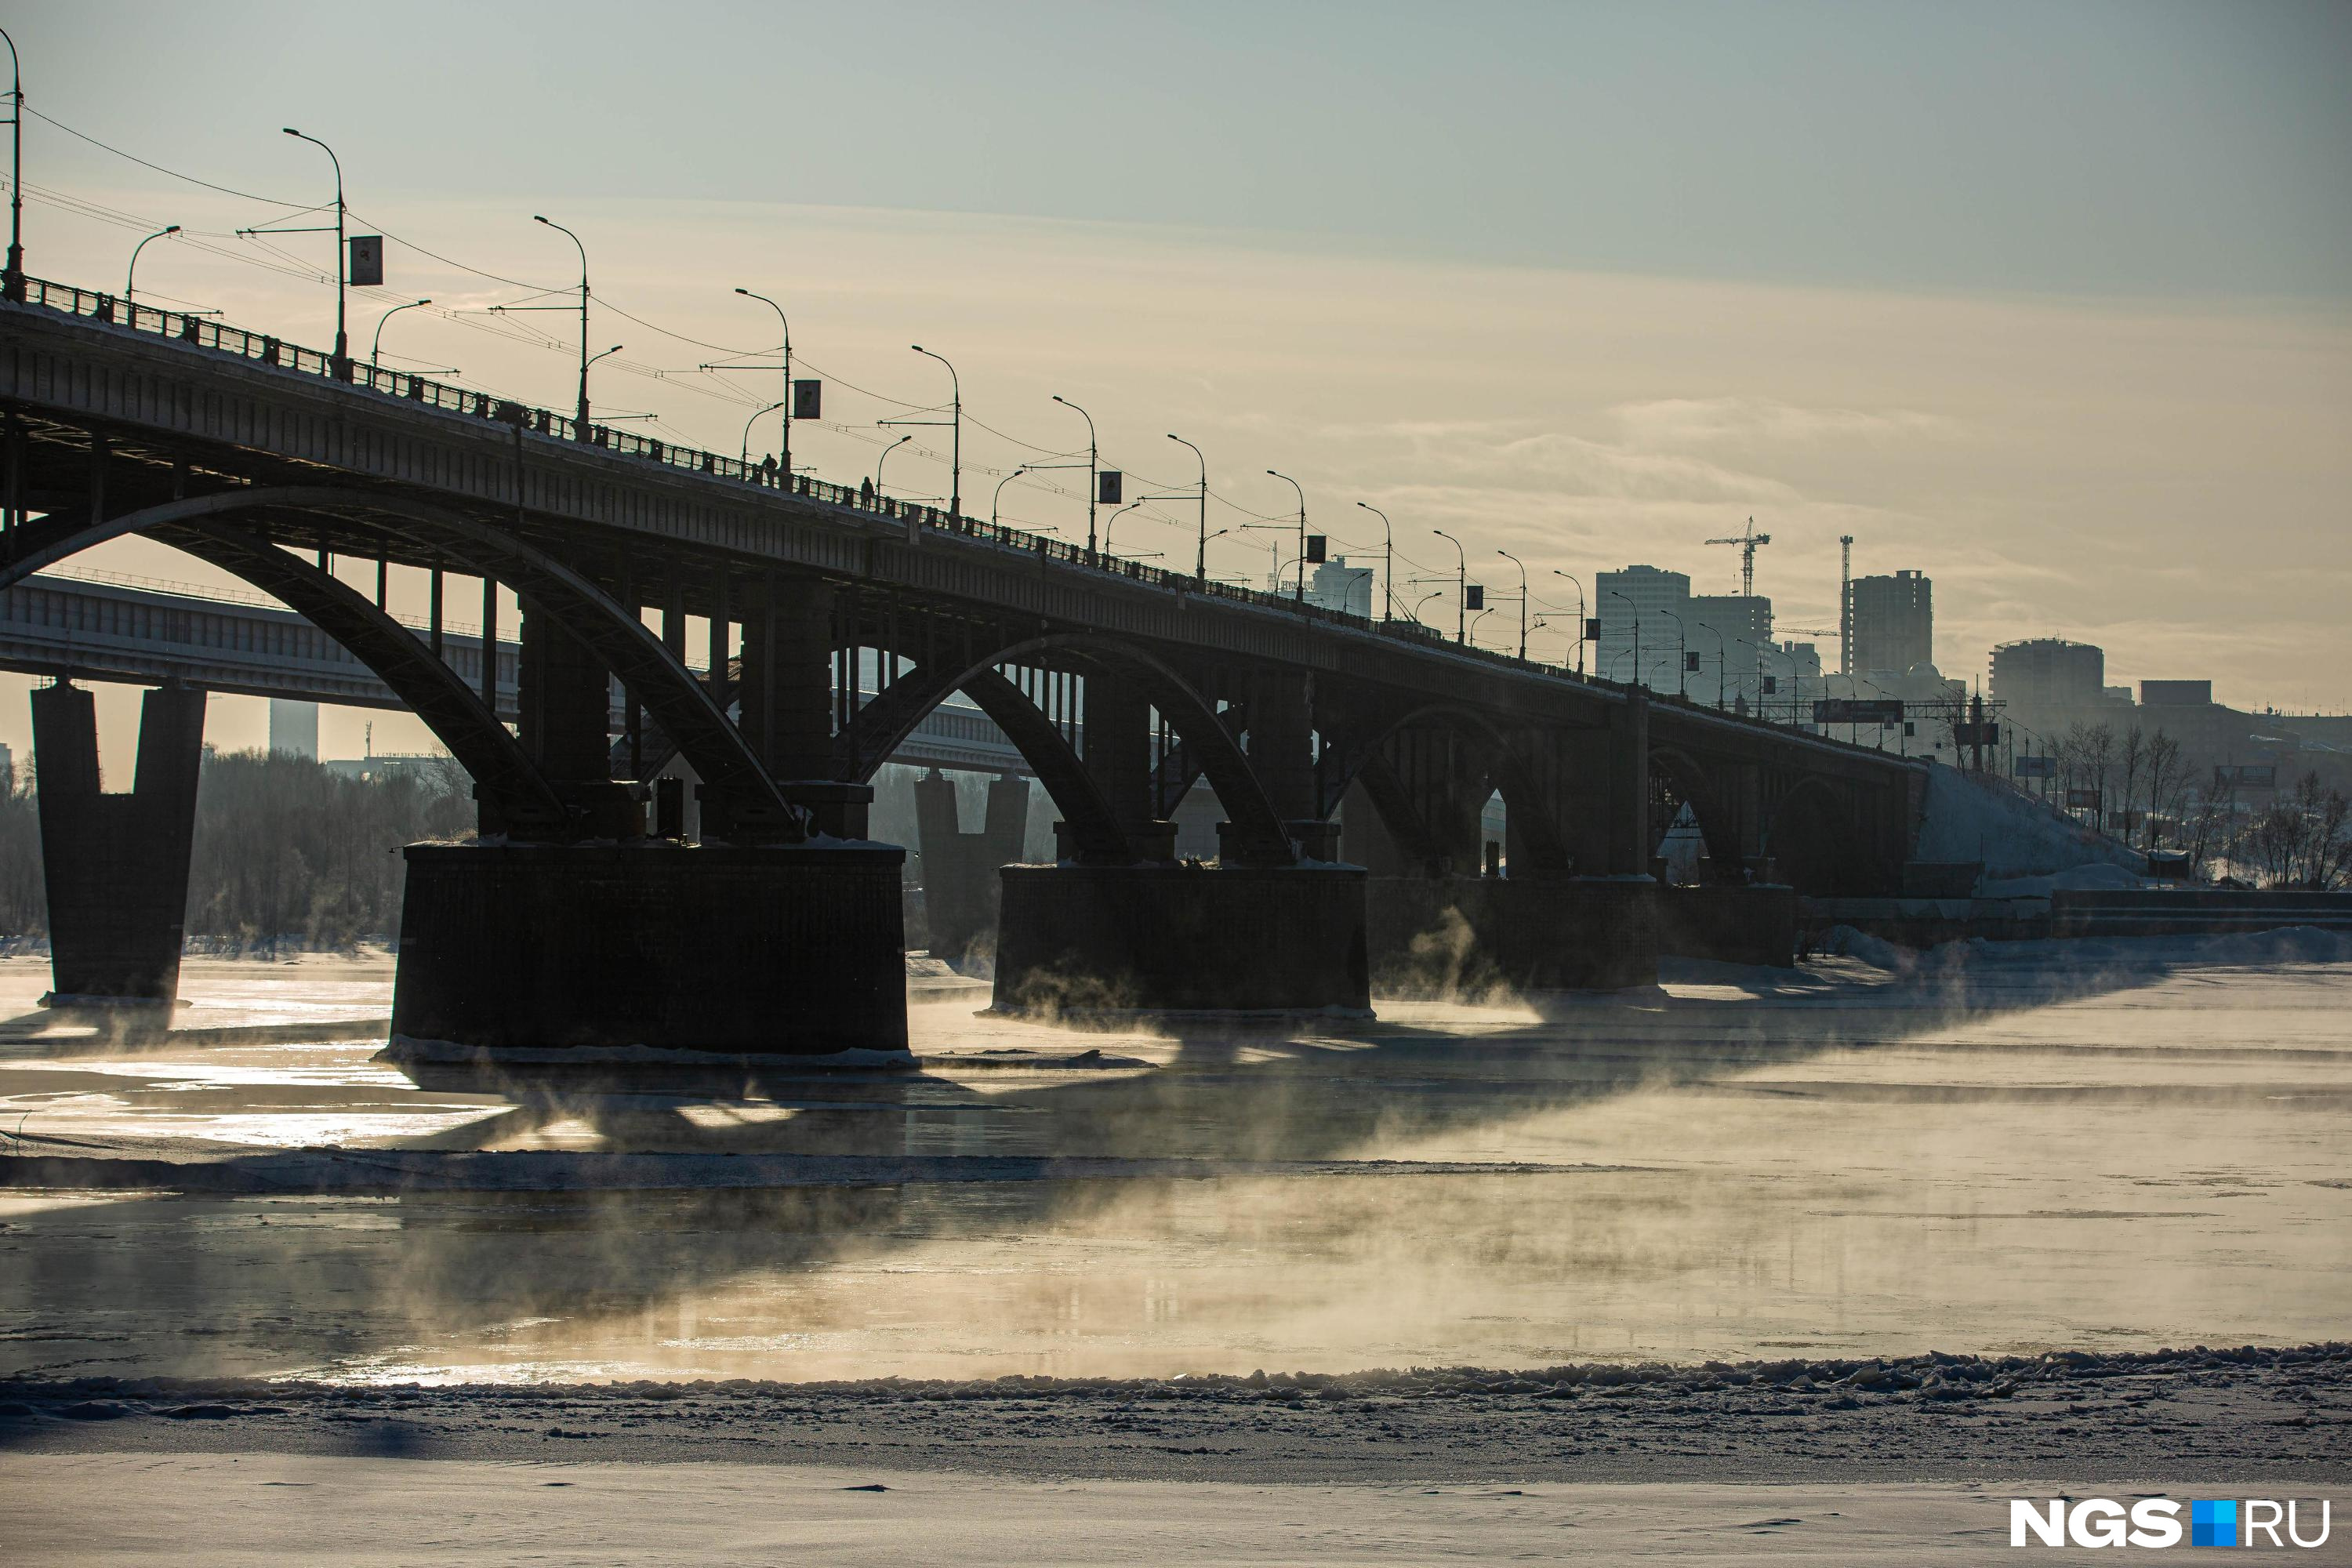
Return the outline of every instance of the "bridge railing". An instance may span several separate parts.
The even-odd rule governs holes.
[[[1015,549],[1057,563],[1097,571],[1171,592],[1255,605],[1472,658],[1487,664],[1611,690],[1629,689],[1622,683],[1456,642],[1415,621],[1378,621],[1276,593],[1219,582],[1096,552],[1049,535],[971,519],[929,504],[883,497],[868,486],[846,487],[805,475],[782,475],[772,460],[757,464],[590,422],[584,429],[574,417],[363,361],[348,360],[191,312],[165,310],[101,291],[26,277],[24,301],[288,370],[339,381],[419,405],[526,428],[541,435],[691,472],[778,490],[928,530]],[[1722,719],[1776,729],[1782,727],[1762,716],[1716,711]],[[1696,707],[1685,700],[1654,693],[1654,700]],[[1790,727],[1823,739],[1811,726],[1795,724]]]

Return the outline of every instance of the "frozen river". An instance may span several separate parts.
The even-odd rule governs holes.
[[[1683,965],[1655,992],[1462,1005],[1383,1002],[1378,1024],[1250,1036],[1084,1034],[976,1016],[985,990],[932,983],[912,994],[918,1074],[776,1079],[748,1102],[683,1092],[586,1093],[476,1081],[423,1086],[373,1060],[391,993],[388,959],[191,963],[178,1039],[122,1051],[33,1008],[47,966],[0,961],[0,1153],[193,1158],[331,1148],[346,1170],[451,1160],[467,1151],[704,1155],[693,1191],[181,1196],[150,1192],[0,1191],[0,1376],[294,1374],[352,1381],[1060,1376],[1382,1367],[2293,1343],[2352,1335],[2352,945],[2293,935],[1979,950],[1963,963],[1899,976],[1839,958],[1788,973]]]

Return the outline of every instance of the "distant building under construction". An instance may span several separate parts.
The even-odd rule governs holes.
[[[1891,575],[1867,576],[1853,580],[1848,590],[1852,643],[1847,653],[1852,672],[1892,671],[1899,674],[1934,663],[1932,581],[1917,571],[1905,570]]]

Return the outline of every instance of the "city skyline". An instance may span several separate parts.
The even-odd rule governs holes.
[[[796,429],[793,458],[844,483],[872,470],[876,420],[945,392],[907,342],[942,347],[959,365],[968,415],[965,498],[980,510],[979,479],[1085,437],[1052,393],[1087,405],[1101,426],[1104,459],[1160,492],[1192,478],[1167,429],[1202,442],[1229,522],[1286,509],[1272,466],[1305,482],[1313,528],[1357,560],[1381,554],[1366,500],[1395,521],[1400,579],[1450,567],[1433,528],[1462,536],[1491,592],[1515,593],[1507,549],[1572,605],[1551,567],[1585,576],[1643,561],[1691,574],[1695,592],[1735,592],[1738,552],[1705,546],[1753,517],[1776,541],[1758,557],[1758,587],[1787,626],[1835,626],[1838,536],[1855,533],[1855,575],[1917,570],[1937,580],[1939,664],[1972,682],[1998,643],[2053,634],[2099,644],[2129,679],[2207,678],[2241,707],[2342,708],[2352,646],[2339,605],[2352,576],[2340,502],[2352,478],[2352,283],[2317,265],[2235,293],[2186,265],[2092,292],[2055,272],[1977,259],[1969,277],[1800,249],[1709,276],[1681,256],[1537,258],[1528,233],[1433,247],[1425,233],[1350,234],[1327,214],[1276,230],[1247,202],[1171,224],[1076,217],[1024,195],[1013,212],[796,205],[772,200],[785,175],[731,201],[554,194],[577,177],[492,161],[434,195],[436,136],[408,150],[372,117],[306,103],[295,123],[340,145],[354,210],[386,233],[499,276],[562,289],[578,260],[529,217],[544,210],[585,236],[596,288],[595,341],[628,350],[597,373],[599,410],[655,414],[677,439],[732,452],[773,377],[744,374],[724,396],[696,389],[698,363],[773,342],[773,326],[730,290],[771,292],[791,308],[796,354],[826,378],[829,426]],[[142,252],[139,292],[309,343],[331,340],[331,289],[220,255],[324,268],[323,245],[205,238],[283,214],[113,158],[37,117],[27,127],[28,269],[104,285],[142,236],[51,196],[186,228]],[[78,43],[113,16],[171,30],[194,22],[107,8],[36,11],[19,32],[32,109],[139,156],[233,188],[291,201],[330,195],[324,159],[278,135],[277,115],[206,100],[199,83],[142,67],[104,74]],[[393,244],[385,291],[352,309],[360,342],[396,296],[436,300],[390,323],[386,362],[463,368],[466,383],[568,408],[577,343],[551,314],[545,345],[479,330],[515,322],[472,313],[526,294]],[[1083,531],[1081,487],[1033,490],[1030,475],[1008,487],[1006,520]],[[1172,502],[1122,521],[1120,552],[1182,554],[1192,525]],[[118,544],[89,563],[204,582],[204,569],[155,545]],[[891,489],[945,494],[947,474],[917,447],[891,460]],[[1268,556],[1242,534],[1211,545],[1213,572],[1262,576]],[[2322,201],[2302,230],[2271,210],[2267,237],[2283,258],[2338,216]],[[583,89],[523,81],[517,100],[562,119]],[[1556,219],[1585,187],[1572,171],[1526,194]],[[262,719],[226,701],[216,720],[228,743],[257,743]],[[2276,48],[2313,15],[2274,7]],[[1530,651],[1569,663],[1573,650],[1548,629]],[[249,42],[256,13],[218,31]],[[2242,212],[2238,244],[2265,245]],[[625,157],[614,183],[644,181]]]

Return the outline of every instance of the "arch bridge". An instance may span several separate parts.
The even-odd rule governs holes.
[[[1376,622],[1080,550],[1060,542],[629,435],[194,318],[35,280],[0,309],[0,588],[106,540],[138,535],[183,550],[285,602],[339,641],[429,725],[476,779],[485,835],[510,845],[590,847],[646,837],[643,794],[608,733],[611,683],[625,690],[627,731],[682,754],[700,782],[706,841],[783,849],[862,840],[874,771],[950,694],[976,702],[1017,747],[1065,819],[1065,869],[1111,872],[1169,865],[1175,804],[1203,781],[1223,808],[1221,871],[1275,873],[1362,858],[1393,876],[1437,879],[1481,870],[1478,809],[1498,789],[1507,804],[1511,880],[1636,878],[1651,869],[1660,810],[1694,810],[1718,881],[1782,878],[1811,892],[1878,891],[1896,885],[1923,788],[1919,763],[1444,641],[1416,626]],[[497,638],[497,584],[521,604],[517,725],[443,657],[438,619],[450,577],[482,585],[482,637]],[[427,573],[434,625],[422,636],[387,613],[384,586],[394,567]],[[705,671],[687,665],[687,620],[715,628]],[[353,562],[373,566],[375,593],[349,584]]]

